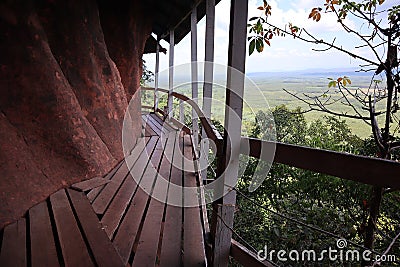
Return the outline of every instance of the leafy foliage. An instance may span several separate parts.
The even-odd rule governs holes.
[[[306,224],[312,225],[357,243],[363,243],[369,206],[369,186],[346,180],[288,166],[281,164],[274,164],[262,185],[253,194],[247,191],[251,178],[256,170],[258,159],[250,158],[244,176],[238,183],[238,189],[244,194],[253,199],[267,209],[261,208],[239,194],[237,199],[238,209],[235,215],[235,230],[241,236],[252,246],[258,250],[267,245],[269,249],[299,250],[310,249],[320,251],[328,246],[335,246],[336,239],[306,227],[296,222],[280,216],[275,213],[288,216]],[[354,135],[345,121],[329,116],[307,123],[300,109],[290,110],[284,106],[278,106],[272,112],[277,130],[277,141],[293,144],[357,154],[364,153],[369,155],[374,154],[375,150],[368,150],[371,146],[371,139],[363,140]],[[399,231],[400,215],[394,210],[400,207],[398,193],[391,193],[385,200],[382,206],[382,217],[378,225],[379,231],[377,239],[377,249],[384,249],[391,240],[384,237]],[[264,112],[258,111],[252,133],[253,137],[264,138],[268,128],[268,117]],[[290,266],[315,266],[315,263],[301,262],[290,262]],[[330,266],[343,266],[343,263],[335,263],[329,262]],[[261,162],[259,168],[268,167]]]
[[[143,59],[142,66],[142,75],[140,80],[140,84],[141,86],[145,86],[146,84],[151,82],[153,81],[154,73],[148,69],[146,65],[146,61],[144,60]]]
[[[400,149],[400,142],[395,140],[400,133],[400,119],[396,113],[399,109],[400,77],[399,69],[400,61],[398,55],[400,47],[400,5],[383,6],[384,0],[361,0],[357,1],[341,0],[325,0],[324,9],[320,7],[314,7],[309,14],[308,18],[316,22],[320,21],[325,14],[332,13],[336,18],[338,23],[346,33],[357,38],[359,44],[355,44],[354,49],[366,48],[370,50],[372,57],[344,48],[340,45],[335,44],[336,37],[331,41],[326,41],[310,33],[306,29],[295,26],[289,22],[283,29],[269,23],[268,19],[272,12],[266,12],[269,3],[264,0],[263,5],[257,8],[263,12],[259,17],[252,18],[251,21],[256,21],[256,24],[250,24],[249,40],[270,44],[273,37],[289,35],[304,42],[320,45],[324,45],[324,49],[313,49],[320,52],[332,49],[362,61],[361,70],[365,72],[374,71],[369,88],[365,90],[358,88],[350,88],[351,80],[347,77],[329,78],[328,88],[337,88],[334,94],[329,90],[319,95],[314,96],[307,94],[300,95],[284,90],[297,99],[308,105],[310,111],[321,111],[333,115],[362,120],[370,126],[374,141],[379,150],[377,155],[382,158],[389,159],[393,158],[394,151]],[[379,216],[382,194],[386,189],[375,186],[372,190],[369,213],[365,246],[373,249],[376,226]],[[368,25],[368,30],[362,33],[347,21],[349,16]],[[352,112],[334,110],[330,107],[339,101],[345,108],[350,108]],[[385,82],[384,87],[380,87],[375,76],[381,75],[384,73]],[[357,106],[351,101],[356,100]],[[263,43],[257,45],[263,48]],[[263,49],[257,49],[258,53]]]

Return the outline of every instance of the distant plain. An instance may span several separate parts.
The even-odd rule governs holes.
[[[304,111],[309,109],[308,105],[285,92],[284,89],[297,94],[304,99],[303,93],[312,96],[319,95],[328,91],[327,97],[331,96],[333,98],[338,97],[337,89],[332,87],[328,89],[329,78],[336,79],[340,77],[346,76],[350,78],[352,83],[348,88],[352,90],[360,89],[365,90],[369,88],[371,83],[372,73],[356,72],[353,70],[303,70],[305,71],[252,73],[247,74],[245,85],[243,116],[243,131],[245,135],[250,129],[254,122],[255,115],[258,110],[267,111],[271,108],[284,104],[290,109],[294,109],[299,107]],[[213,97],[212,118],[223,121],[226,78],[226,75],[215,75],[213,90]],[[341,117],[346,120],[353,133],[363,138],[370,136],[371,132],[370,126],[361,120],[352,119]],[[175,91],[191,96],[190,84],[188,84],[189,78],[175,79]],[[354,113],[350,107],[344,105],[340,101],[328,107],[338,113],[344,112]],[[305,114],[306,121],[310,122],[328,114],[316,111],[312,111]],[[355,100],[350,98],[350,102],[364,115],[368,116],[368,114]],[[202,97],[202,83],[199,83],[199,96]],[[377,108],[383,107],[383,102]],[[162,103],[166,100],[164,95]],[[380,79],[380,77],[376,77],[373,79]],[[161,87],[167,87],[161,84]],[[384,86],[383,82],[380,86]],[[201,98],[199,102],[201,105]]]

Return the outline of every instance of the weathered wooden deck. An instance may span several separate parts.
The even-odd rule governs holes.
[[[203,206],[185,208],[168,205],[150,196],[142,188],[157,192],[159,200],[167,199],[172,193],[161,181],[161,176],[173,183],[184,186],[195,186],[201,181],[195,172],[183,171],[173,165],[175,161],[182,161],[183,156],[193,159],[191,136],[177,130],[172,126],[163,124],[162,120],[154,114],[142,115],[145,122],[143,141],[146,145],[136,146],[127,160],[133,164],[130,172],[125,160],[104,177],[96,178],[76,184],[67,189],[63,189],[53,194],[45,201],[38,204],[30,209],[24,218],[4,228],[0,236],[0,266],[159,266],[205,266]],[[199,194],[188,197],[198,198]],[[137,181],[141,181],[139,187]]]

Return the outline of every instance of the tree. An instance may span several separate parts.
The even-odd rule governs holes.
[[[391,159],[394,151],[400,147],[400,143],[396,137],[399,133],[400,126],[398,96],[400,92],[399,60],[398,56],[400,37],[400,5],[385,7],[385,0],[362,0],[357,1],[339,0],[326,0],[323,7],[316,7],[311,10],[308,18],[316,22],[320,21],[321,17],[329,13],[333,14],[345,32],[358,38],[360,42],[354,49],[367,48],[372,52],[373,57],[369,58],[345,49],[336,43],[336,38],[329,41],[319,38],[305,29],[289,23],[283,27],[272,25],[268,20],[272,13],[272,8],[267,1],[263,0],[263,5],[257,8],[263,13],[258,17],[249,18],[249,53],[262,52],[266,44],[270,46],[273,39],[279,36],[290,36],[304,42],[311,43],[324,48],[313,50],[322,52],[332,49],[339,51],[363,62],[360,66],[360,71],[373,72],[370,85],[366,90],[351,87],[351,79],[347,77],[330,78],[327,90],[319,95],[298,94],[286,91],[291,95],[307,104],[309,108],[306,112],[311,111],[319,111],[343,117],[362,120],[370,126],[376,147],[378,147],[378,158]],[[369,248],[373,248],[376,225],[384,193],[393,191],[389,188],[373,187],[371,191],[369,214],[364,245]],[[360,33],[349,24],[346,19],[350,16],[359,20],[368,25],[369,32]],[[337,111],[331,107],[335,103],[340,103],[343,107]]]
[[[264,168],[266,164],[250,157],[243,178],[238,182],[239,192],[237,202],[238,210],[235,216],[235,231],[256,250],[262,249],[264,245],[268,245],[269,251],[273,249],[294,250],[311,250],[320,251],[336,241],[333,237],[305,226],[307,224],[344,238],[350,242],[358,243],[364,239],[369,204],[368,200],[369,186],[362,184],[281,164],[273,164],[271,170],[262,185],[252,193],[246,193],[251,179],[254,175],[256,167]],[[331,116],[325,116],[308,124],[299,108],[292,110],[283,105],[272,109],[277,131],[277,141],[288,143],[357,154],[364,153],[370,148],[370,144],[353,134],[345,121]],[[388,197],[382,205],[381,218],[385,223],[379,226],[377,245],[380,248],[387,247],[392,239],[385,238],[391,233],[399,230],[400,216],[396,210],[400,207],[398,200],[399,196],[397,191]],[[269,123],[264,123],[269,119],[265,112],[259,111],[256,115],[256,122],[253,127],[252,136],[258,138],[263,138],[268,129]],[[290,262],[290,266],[315,266],[315,262]],[[323,263],[332,266],[342,266],[343,263],[333,263],[328,261]],[[247,198],[251,198],[265,208],[264,210]],[[288,262],[281,263],[287,267]],[[274,258],[275,263],[280,263]]]
[[[140,85],[143,86],[144,86],[148,83],[152,82],[153,81],[154,73],[148,69],[146,65],[146,61],[144,60],[142,60],[142,73],[140,81]]]

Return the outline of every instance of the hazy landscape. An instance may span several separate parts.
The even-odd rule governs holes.
[[[301,106],[302,110],[307,110],[307,105],[301,101],[286,93],[283,88],[294,93],[314,95],[318,95],[328,90],[329,78],[337,79],[335,78],[346,76],[350,78],[352,82],[350,89],[367,88],[370,86],[371,78],[371,73],[355,72],[355,69],[344,69],[315,70],[312,69],[308,70],[287,72],[274,72],[248,73],[246,81],[244,100],[245,101],[244,108],[243,121],[245,128],[249,129],[250,125],[254,122],[254,115],[259,110],[265,111],[276,106],[284,104],[291,109]],[[223,120],[225,88],[226,80],[225,75],[215,75],[215,84],[213,88],[213,102],[212,115],[214,119]],[[361,137],[366,137],[370,135],[370,130],[367,124],[360,120],[350,119],[346,119],[353,132]],[[174,80],[176,85],[175,90],[186,95],[191,96],[190,84],[188,84],[189,78],[180,76]],[[321,112],[313,111],[305,114],[309,122],[327,114]],[[331,107],[338,112],[352,111],[347,107],[338,102]],[[160,87],[167,88],[166,78],[160,83]],[[200,82],[199,87],[199,96],[202,96],[202,85]],[[335,96],[335,89],[330,87],[329,91]]]

